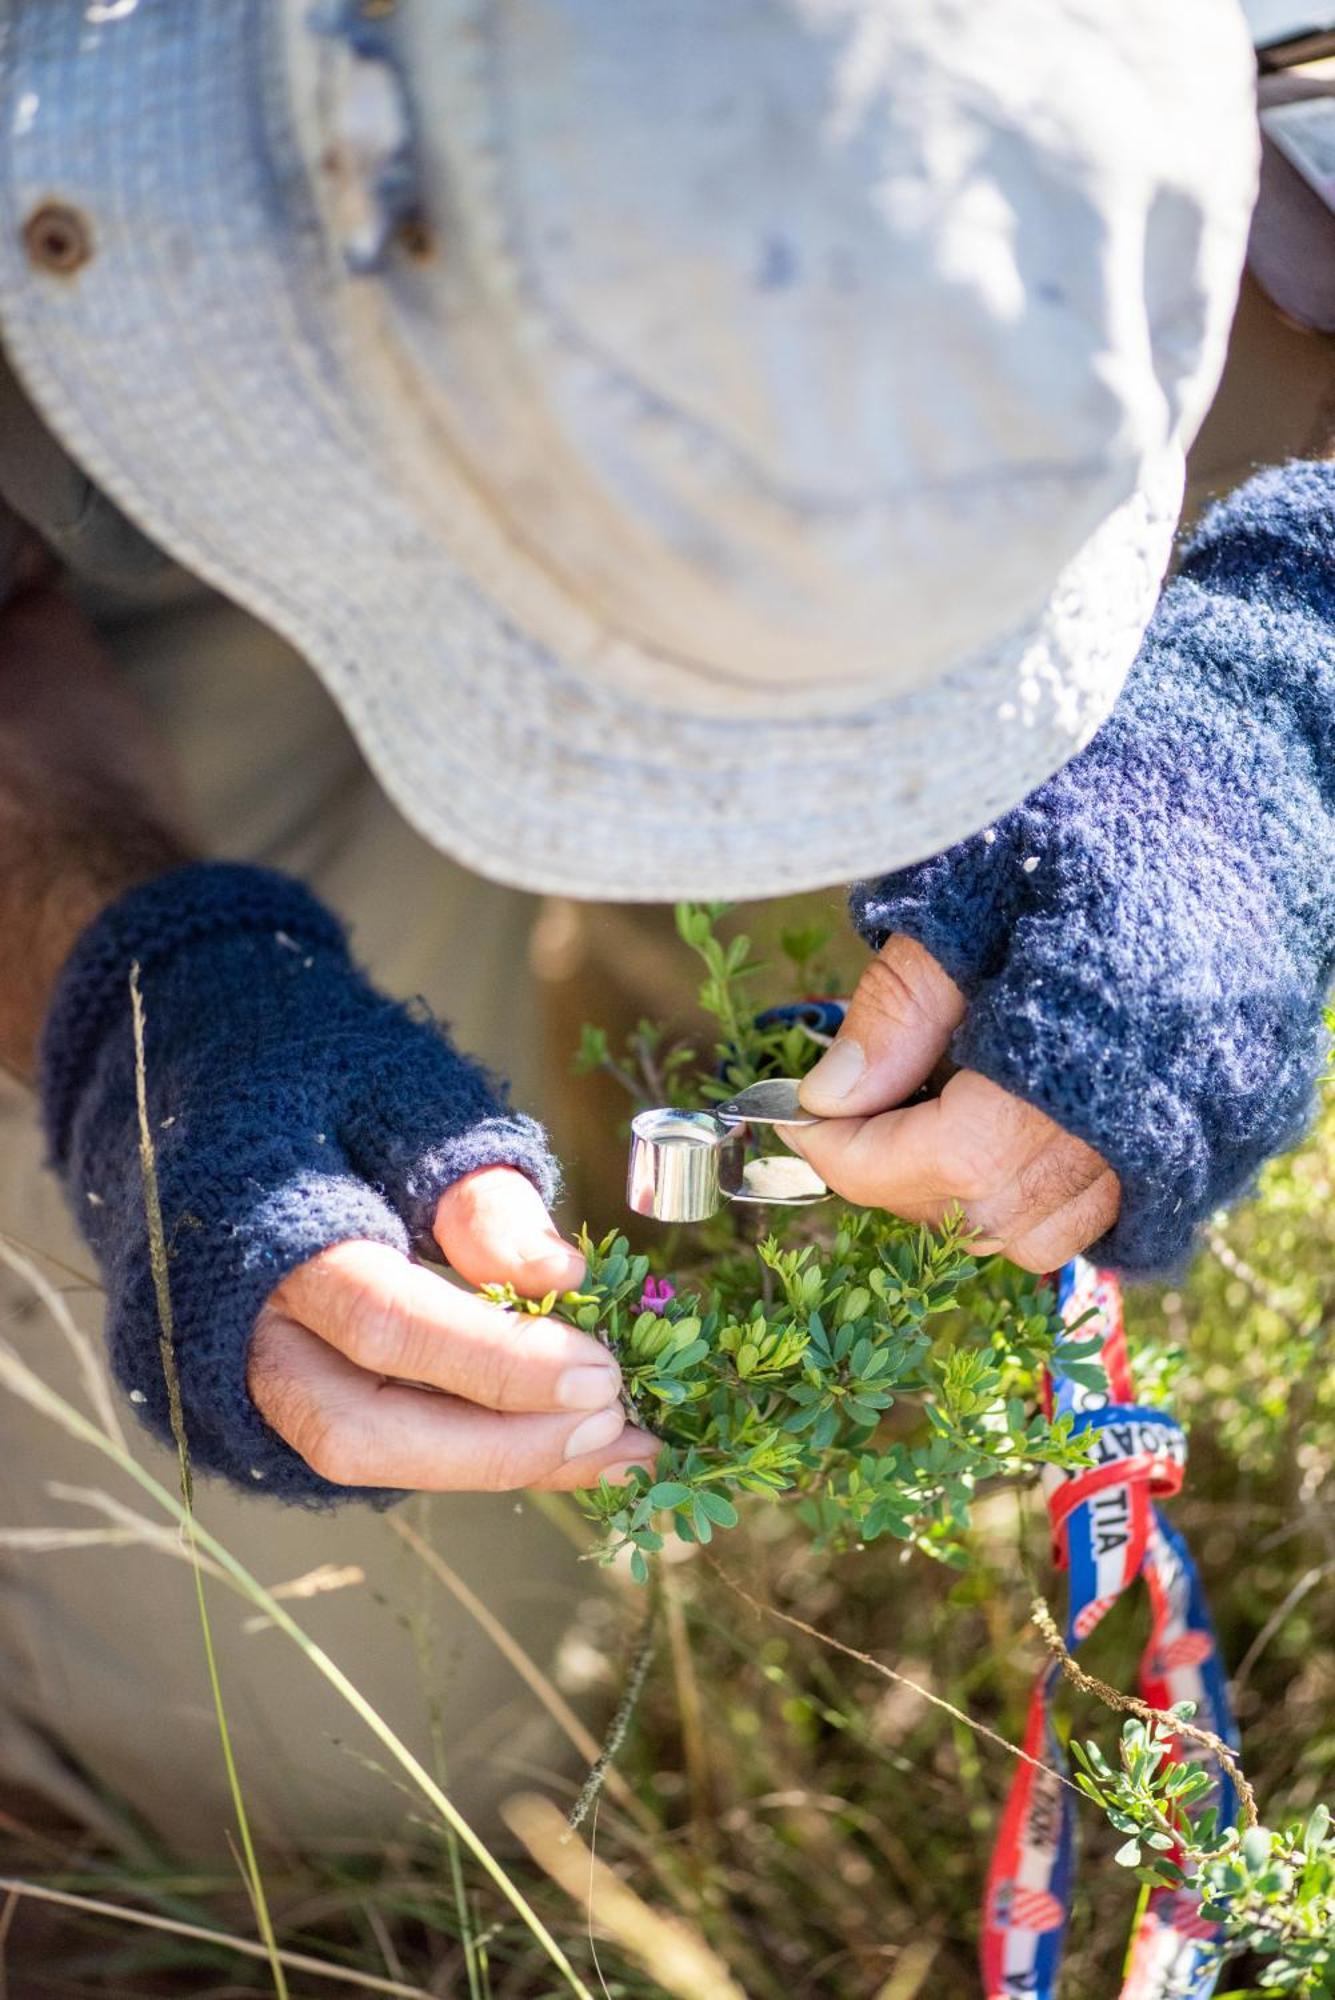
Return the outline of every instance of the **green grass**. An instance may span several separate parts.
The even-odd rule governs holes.
[[[979,1507],[964,1575],[883,1542],[862,1552],[818,1553],[790,1509],[756,1502],[720,1551],[674,1548],[655,1660],[618,1763],[625,1784],[604,1789],[584,1834],[632,1895],[717,1961],[751,2000],[965,2000],[978,1991],[974,1956],[981,1882],[1041,1646],[1029,1621],[1027,1567],[1048,1581],[1045,1526],[1038,1496],[1003,1490]],[[191,1529],[213,1621],[262,1611],[358,1716],[370,1748],[417,1798],[393,1842],[367,1853],[257,1853],[272,1936],[235,1872],[188,1869],[166,1853],[130,1866],[72,1829],[0,1821],[0,1911],[21,1882],[71,1899],[33,1957],[35,1904],[0,1917],[11,1999],[266,1993],[286,1977],[292,1996],[379,1994],[546,2000],[563,1993],[645,2000],[684,1990],[666,1937],[623,1912],[609,1937],[596,1892],[592,1914],[524,1853],[491,1853],[450,1803],[447,1768],[422,1765],[290,1613],[171,1493],[136,1464],[90,1379],[91,1417],[63,1400],[10,1347],[0,1344],[0,1385],[81,1439],[112,1488],[87,1494],[79,1517],[118,1535]],[[1138,1382],[1170,1391],[1193,1428],[1187,1490],[1172,1509],[1197,1551],[1228,1662],[1245,1664],[1238,1698],[1247,1772],[1268,1822],[1304,1814],[1335,1791],[1335,1380],[1327,1346],[1335,1309],[1335,1118],[1329,1115],[1306,1149],[1269,1173],[1261,1201],[1236,1216],[1183,1288],[1137,1293],[1129,1311]],[[1082,1862],[1064,1993],[1101,2000],[1125,1947],[1137,1885],[1110,1861],[1118,1840],[1090,1809],[1082,1821]],[[606,1576],[608,1617],[585,1636],[605,1718],[615,1709],[643,1610],[643,1593]],[[1128,1689],[1145,1633],[1144,1607],[1131,1601],[1110,1618],[1081,1656],[1092,1672]],[[579,1728],[568,1699],[493,1626],[498,1677]],[[1062,1703],[1076,1734],[1114,1744],[1120,1720],[1074,1692]],[[415,1523],[423,1589],[449,1591],[450,1567]],[[443,1669],[424,1640],[421,1672],[438,1707]],[[1238,1964],[1220,1991],[1247,1992],[1255,1970]],[[568,1810],[579,1773],[549,1794]]]

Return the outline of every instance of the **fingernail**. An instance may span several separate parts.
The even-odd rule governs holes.
[[[565,1460],[571,1460],[595,1451],[608,1444],[618,1437],[625,1425],[625,1417],[619,1406],[613,1406],[598,1411],[576,1426],[567,1439],[563,1453]]]
[[[859,1043],[852,1039],[836,1039],[804,1080],[801,1094],[803,1103],[814,1110],[818,1106],[838,1106],[856,1087],[866,1070],[865,1052]]]
[[[558,1375],[555,1387],[555,1396],[558,1407],[571,1410],[602,1410],[617,1397],[620,1389],[620,1373],[614,1366],[590,1364],[571,1366]]]
[[[527,1265],[544,1267],[562,1289],[576,1289],[585,1274],[585,1261],[576,1249],[554,1232],[532,1240],[522,1255],[522,1262]]]

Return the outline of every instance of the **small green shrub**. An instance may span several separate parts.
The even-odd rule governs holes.
[[[1148,1885],[1191,1885],[1201,1896],[1203,1916],[1221,1926],[1220,1958],[1229,1959],[1248,1954],[1260,1962],[1260,1991],[1298,1993],[1328,2000],[1335,1995],[1335,1848],[1330,1811],[1321,1803],[1305,1819],[1275,1830],[1259,1824],[1243,1829],[1219,1826],[1216,1809],[1201,1804],[1212,1786],[1209,1771],[1174,1758],[1172,1724],[1128,1720],[1123,1727],[1118,1768],[1112,1768],[1096,1743],[1074,1744],[1078,1784],[1104,1811],[1113,1827],[1127,1837],[1114,1858]],[[1189,1720],[1194,1704],[1182,1703],[1172,1717]]]
[[[699,1543],[736,1524],[741,1495],[781,1496],[794,1503],[816,1540],[840,1548],[891,1536],[961,1567],[970,1506],[981,1485],[1051,1464],[1083,1463],[1085,1446],[1035,1410],[1040,1371],[1057,1351],[1066,1371],[1102,1384],[1095,1343],[1068,1336],[1048,1287],[998,1258],[975,1260],[958,1222],[937,1233],[834,1200],[810,1210],[765,1210],[765,1234],[754,1235],[755,1210],[730,1206],[697,1230],[665,1232],[647,1254],[635,1254],[619,1232],[581,1240],[589,1263],[584,1290],[522,1308],[563,1314],[607,1343],[621,1361],[628,1411],[664,1441],[655,1472],[587,1495],[584,1506],[601,1527],[604,1560],[629,1547],[632,1573],[642,1581],[666,1534]],[[660,1030],[643,1023],[616,1057],[601,1030],[586,1029],[578,1063],[616,1076],[636,1104],[716,1102],[761,1077],[803,1073],[822,1052],[809,1030],[791,1022],[757,1022],[755,988],[761,972],[746,938],[719,939],[720,906],[681,905],[678,931],[706,966],[699,1002],[718,1027],[711,1047],[665,1042]],[[820,932],[786,932],[783,943],[799,992],[820,984]],[[492,1295],[520,1308],[513,1292],[493,1288]]]

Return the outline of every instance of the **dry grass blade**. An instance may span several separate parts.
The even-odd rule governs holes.
[[[159,1352],[168,1395],[171,1429],[177,1450],[180,1488],[183,1510],[182,1525],[191,1563],[207,1674],[214,1707],[222,1756],[241,1845],[242,1872],[269,1963],[276,2000],[289,2000],[289,1991],[257,1855],[231,1739],[204,1586],[204,1568],[198,1557],[192,1474],[174,1344],[174,1316],[170,1290],[167,1247],[160,1202],[155,1151],[148,1115],[144,1012],[139,981],[139,964],[131,965],[129,981],[135,1056],[135,1077],[144,1206],[159,1327]]]
[[[44,1488],[52,1499],[90,1508],[112,1522],[111,1530],[12,1530],[0,1538],[7,1540],[8,1535],[64,1535],[101,1536],[127,1546],[137,1544],[188,1563],[194,1559],[179,1534],[139,1513],[101,1489],[73,1485],[58,1481],[47,1481]],[[223,1580],[223,1574],[217,1565],[197,1551],[196,1558],[209,1576]],[[71,1540],[63,1546],[77,1545]]]
[[[62,1294],[16,1244],[14,1239],[0,1231],[0,1261],[24,1281],[46,1308],[73,1352],[91,1404],[103,1428],[124,1449],[129,1449],[107,1376],[93,1343],[76,1323]]]
[[[533,1693],[579,1754],[592,1767],[602,1755],[602,1746],[581,1721],[553,1683],[485,1603],[414,1526],[401,1516],[389,1516],[387,1525],[403,1540],[475,1621]],[[658,1823],[620,1774],[613,1771],[608,1774],[605,1787],[648,1831],[656,1831]]]
[[[1012,1757],[1042,1771],[1083,1801],[1084,1796],[1076,1785],[1059,1770],[1032,1755],[1000,1733],[935,1692],[865,1652],[846,1644],[796,1616],[757,1598],[734,1579],[713,1557],[705,1556],[710,1568],[723,1584],[760,1616],[773,1619],[802,1633],[824,1647],[852,1659],[881,1677],[907,1689],[952,1718],[975,1735],[994,1744]]]
[[[361,1585],[366,1581],[365,1571],[358,1565],[340,1566],[325,1562],[287,1582],[270,1586],[272,1595],[279,1600],[304,1600]],[[259,1615],[245,1620],[242,1629],[248,1636],[271,1628],[272,1621],[265,1616]]]
[[[673,2000],[747,2000],[743,1990],[704,1938],[677,1919],[653,1910],[571,1830],[558,1808],[537,1794],[521,1794],[507,1802],[502,1814],[537,1864],[577,1903],[588,1908],[590,1920],[610,1934],[624,1951],[637,1960]]]
[[[91,1547],[120,1547],[142,1545],[144,1538],[133,1530],[121,1528],[68,1528],[35,1526],[26,1528],[0,1529],[0,1548],[23,1553],[47,1554]]]
[[[191,1530],[204,1552],[216,1563],[230,1585],[283,1632],[364,1723],[445,1822],[454,1829],[471,1854],[516,1911],[579,2000],[595,1999],[518,1887],[435,1780],[333,1659],[304,1632],[287,1610],[205,1525],[194,1519]],[[0,1340],[0,1384],[73,1436],[109,1459],[183,1529],[191,1522],[183,1502],[38,1375],[10,1344]]]
[[[902,1953],[894,1972],[875,1996],[875,2000],[915,2000],[928,1991],[927,1979],[939,1955],[939,1945],[934,1941],[911,1945]]]
[[[125,1907],[16,1878],[0,1877],[0,1892],[12,1898],[25,1898],[216,1946],[246,1958],[267,1960],[269,1953],[264,1944],[211,1928]],[[366,1973],[301,1953],[281,1949],[280,1956],[286,1969],[316,1978],[340,1982],[347,1987],[400,2000],[433,2000],[427,1988]]]
[[[0,1239],[28,1257],[38,1259],[73,1280],[71,1288],[94,1292],[105,1292],[105,1287],[99,1277],[69,1262],[47,1248],[33,1243],[7,1225],[0,1227]]]
[[[10,1991],[7,1968],[8,1940],[14,1918],[20,1906],[21,1899],[11,1892],[6,1899],[3,1910],[0,1914],[0,2000],[10,2000]]]

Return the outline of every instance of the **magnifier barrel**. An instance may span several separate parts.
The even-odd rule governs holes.
[[[828,1197],[827,1187],[806,1163],[792,1154],[745,1158],[743,1143],[746,1125],[813,1124],[819,1121],[799,1105],[797,1079],[769,1079],[751,1086],[709,1112],[664,1107],[642,1111],[633,1119],[627,1190],[631,1211],[664,1222],[689,1223],[709,1219],[725,1199],[746,1204],[801,1207]]]
[[[713,1216],[720,1204],[720,1163],[722,1148],[732,1134],[723,1121],[710,1112],[665,1108],[642,1111],[633,1120],[627,1191],[628,1204],[633,1212],[664,1222],[698,1222]]]

